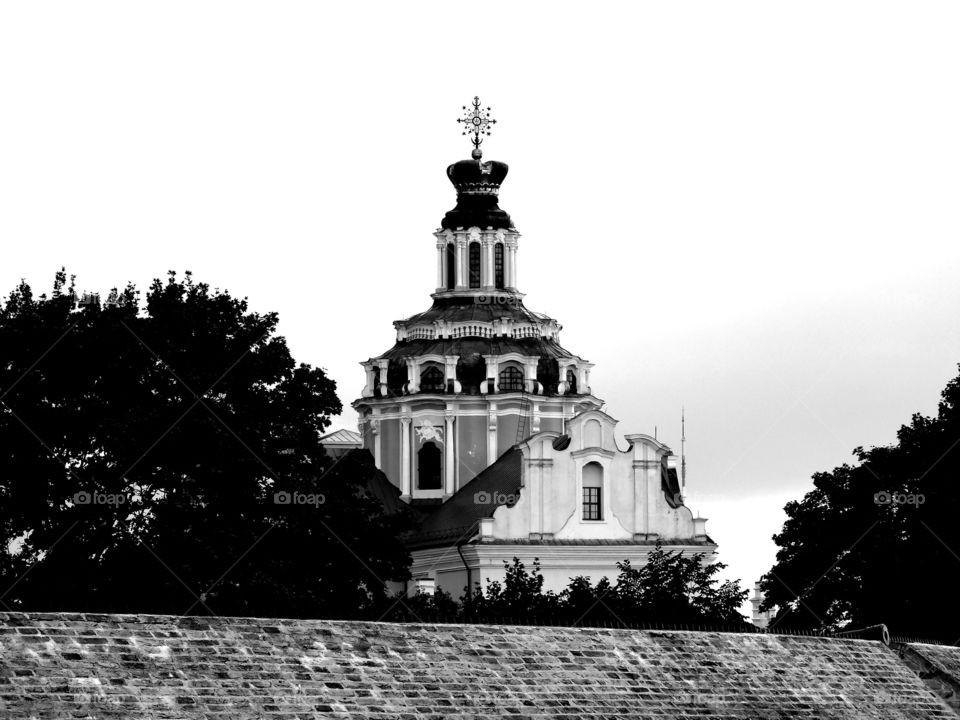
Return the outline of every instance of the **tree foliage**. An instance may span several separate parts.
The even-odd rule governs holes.
[[[705,563],[703,554],[685,554],[679,551],[666,551],[658,544],[642,567],[633,567],[628,560],[617,564],[619,572],[616,584],[603,577],[594,586],[588,577],[578,576],[559,594],[543,590],[544,580],[537,558],[529,571],[517,557],[510,563],[504,563],[505,577],[503,582],[490,581],[484,589],[475,588],[465,593],[458,603],[448,594],[438,590],[433,597],[421,595],[409,600],[396,599],[391,615],[393,619],[432,621],[550,623],[573,625],[601,624],[610,626],[655,624],[676,625],[743,625],[739,609],[748,594],[735,581],[720,582],[716,575],[727,566],[719,562]]]
[[[761,582],[768,606],[779,607],[775,625],[833,628],[849,625],[856,628],[885,622],[894,634],[936,637],[950,642],[960,637],[960,621],[956,614],[956,594],[951,580],[960,569],[960,527],[956,521],[960,507],[960,449],[960,376],[949,383],[943,391],[936,416],[913,415],[910,423],[900,428],[895,445],[854,450],[857,462],[813,475],[813,489],[800,500],[786,504],[788,518],[781,532],[773,537],[779,548],[776,564]]]
[[[166,281],[154,280],[143,301],[133,285],[111,294],[107,302],[79,298],[62,270],[56,277],[52,295],[36,297],[25,282],[8,296],[0,315],[0,607],[12,609],[310,616],[376,606],[384,601],[384,581],[405,579],[410,559],[396,538],[406,527],[401,516],[386,517],[379,502],[365,493],[361,473],[334,470],[318,439],[340,407],[333,382],[321,369],[295,363],[282,336],[276,335],[277,315],[249,312],[247,301],[170,272]]]

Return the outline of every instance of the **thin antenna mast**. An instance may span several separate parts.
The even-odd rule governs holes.
[[[685,441],[685,410],[682,405],[682,417],[681,422],[682,426],[681,435],[681,493],[685,493],[686,477]]]

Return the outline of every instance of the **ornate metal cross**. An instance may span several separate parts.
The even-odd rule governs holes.
[[[490,126],[498,121],[490,117],[490,108],[481,109],[479,97],[475,96],[472,107],[463,106],[464,117],[456,120],[464,125],[463,135],[473,135],[471,139],[474,146],[473,156],[477,159],[481,156],[480,145],[482,141],[481,135],[490,135]]]

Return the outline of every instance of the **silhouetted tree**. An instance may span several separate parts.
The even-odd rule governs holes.
[[[960,526],[957,521],[960,504],[960,449],[960,377],[945,386],[936,417],[917,415],[899,430],[896,445],[853,450],[858,462],[813,475],[814,488],[800,500],[786,504],[787,522],[774,539],[780,548],[775,565],[762,581],[768,606],[779,606],[774,625],[835,628],[849,623],[853,628],[885,622],[894,634],[923,635],[955,642],[960,635],[960,620],[956,615],[957,599],[953,580],[960,568]]]
[[[435,601],[423,594],[404,602],[398,598],[391,619],[428,621],[438,617],[457,622],[507,623],[553,623],[567,625],[692,625],[725,625],[742,626],[744,621],[738,610],[748,595],[735,581],[720,582],[716,576],[726,565],[716,562],[704,562],[703,554],[685,554],[679,551],[666,551],[658,544],[650,553],[647,563],[637,569],[627,561],[618,563],[619,575],[615,585],[604,576],[594,586],[587,577],[576,576],[560,594],[543,591],[544,580],[539,560],[535,558],[530,571],[517,557],[510,563],[504,562],[505,577],[503,582],[490,581],[484,589],[476,588],[464,594],[459,603],[453,604],[449,595],[438,592]]]
[[[10,293],[0,315],[0,607],[12,609],[315,616],[358,612],[385,602],[384,580],[404,580],[410,560],[396,536],[407,527],[401,515],[386,516],[380,502],[365,492],[364,478],[374,467],[355,458],[333,467],[317,439],[341,408],[333,383],[322,370],[294,362],[283,337],[276,335],[277,315],[250,313],[246,301],[174,274],[150,286],[143,309],[132,284],[104,300],[78,296],[62,271],[56,275],[52,296],[35,297],[26,282]]]
[[[462,611],[466,619],[474,618],[487,622],[533,621],[537,619],[556,617],[561,611],[561,604],[557,595],[552,592],[543,593],[544,579],[540,570],[539,559],[534,559],[532,571],[527,571],[526,566],[515,556],[510,564],[504,561],[505,581],[490,581],[482,592],[478,587],[471,593],[465,593],[462,599]]]

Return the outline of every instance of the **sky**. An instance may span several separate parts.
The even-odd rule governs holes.
[[[527,306],[561,321],[561,344],[595,364],[591,385],[625,433],[653,432],[679,452],[681,406],[687,417],[688,504],[705,518],[730,576],[750,587],[773,563],[784,503],[807,492],[812,474],[852,460],[853,447],[888,444],[915,411],[930,414],[959,363],[960,159],[960,5],[954,2],[717,2],[256,3],[230,2],[0,3],[0,297],[25,278],[37,292],[49,291],[55,271],[64,265],[82,290],[105,292],[130,281],[142,288],[172,269],[249,299],[253,311],[278,311],[281,331],[298,361],[322,367],[336,380],[345,411],[333,427],[356,427],[351,404],[365,381],[359,362],[392,346],[393,320],[427,309],[436,280],[435,230],[456,199],[444,169],[470,152],[455,120],[476,94],[497,120],[484,155],[510,164],[500,199],[521,233],[517,278]]]

